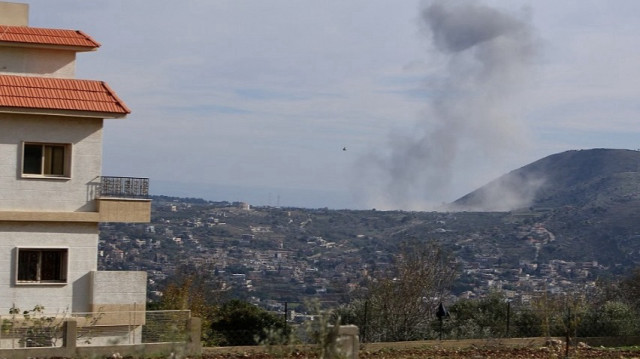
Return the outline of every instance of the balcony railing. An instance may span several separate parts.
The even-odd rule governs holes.
[[[136,198],[145,199],[149,198],[149,178],[120,177],[102,176],[100,178],[100,184],[98,190],[98,198],[104,198],[108,197],[115,198]]]

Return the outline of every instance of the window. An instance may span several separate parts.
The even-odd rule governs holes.
[[[67,265],[68,249],[60,248],[18,248],[17,253],[17,283],[66,283],[67,277]]]
[[[56,144],[34,143],[23,143],[23,163],[22,171],[23,175],[30,176],[61,177],[70,177],[70,156],[71,148],[69,144]]]

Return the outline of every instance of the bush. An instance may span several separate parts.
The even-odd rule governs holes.
[[[582,337],[597,336],[628,336],[637,334],[637,330],[635,320],[636,316],[633,310],[629,305],[616,301],[609,301],[600,307],[591,307],[578,326],[578,336]]]
[[[284,331],[284,319],[254,305],[240,300],[232,300],[225,303],[217,309],[212,322],[211,327],[217,345],[224,346],[256,345],[266,340],[268,331]],[[287,333],[282,333],[286,336]]]

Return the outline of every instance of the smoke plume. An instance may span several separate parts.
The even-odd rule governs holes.
[[[458,171],[466,162],[481,163],[490,168],[493,160],[521,145],[523,136],[522,123],[514,115],[518,101],[517,95],[529,72],[534,49],[532,30],[529,21],[483,5],[478,2],[442,0],[430,3],[421,14],[421,20],[430,45],[429,59],[443,63],[442,70],[427,82],[426,115],[418,121],[411,134],[390,136],[388,149],[368,155],[359,162],[365,192],[370,203],[380,207],[414,209],[433,208],[433,204],[450,200],[452,182],[465,182],[465,176],[474,176],[468,171]]]

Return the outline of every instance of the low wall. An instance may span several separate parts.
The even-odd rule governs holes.
[[[118,353],[122,356],[149,357],[168,356],[172,354],[178,354],[186,356],[199,356],[202,352],[200,337],[201,337],[201,320],[198,318],[190,318],[188,322],[188,338],[187,342],[153,343],[126,345],[86,346],[78,347],[76,342],[77,334],[77,322],[73,320],[67,320],[64,325],[63,343],[61,347],[20,348],[12,349],[0,349],[0,357],[4,359],[25,359],[37,357],[43,358],[54,357],[92,357],[97,355],[108,356]]]

